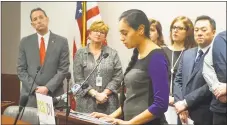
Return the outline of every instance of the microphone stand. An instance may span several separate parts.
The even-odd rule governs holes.
[[[39,71],[40,71],[41,67],[39,66],[38,65],[35,77],[33,81],[32,85],[28,94],[28,99],[30,95],[35,82],[35,80]],[[20,121],[22,117],[25,109],[25,106],[24,108],[23,106],[22,113],[20,119]],[[26,101],[25,105],[26,107],[27,102]],[[14,125],[16,125],[15,123]],[[27,99],[27,101],[28,101],[28,100]]]
[[[95,67],[86,78],[80,85],[81,85],[82,89],[86,89],[88,87],[85,83],[86,81],[87,83],[87,81],[90,77],[91,75],[97,68],[100,64],[101,62],[105,57],[102,57],[99,62]],[[75,93],[76,94],[78,91]],[[85,85],[86,85],[86,86],[85,87]]]
[[[66,76],[67,82],[67,95],[66,108],[67,106],[66,111],[66,125],[68,124],[68,118],[70,111],[70,107],[69,100],[68,96],[69,98],[69,81],[71,77],[71,75],[69,72],[67,78]]]
[[[16,125],[17,122],[21,111],[22,111],[23,107],[25,107],[28,99],[28,96],[23,95],[20,100],[19,110],[16,116],[16,118],[14,122],[14,125]]]
[[[108,57],[110,55],[107,53],[105,54],[104,54],[98,63],[95,67],[89,74],[84,81],[80,84],[78,85],[80,85],[77,89],[77,91],[73,92],[75,91],[72,92],[74,96],[75,95],[79,92],[78,91],[80,88],[85,89],[89,86],[84,83],[87,82],[87,81],[90,77],[91,75],[97,68],[100,64],[103,59]],[[53,101],[57,104],[59,101],[60,100],[63,98],[58,99],[55,98],[53,99],[57,101]],[[62,108],[60,107],[54,107],[57,108]],[[66,106],[62,107],[65,108],[65,107]]]

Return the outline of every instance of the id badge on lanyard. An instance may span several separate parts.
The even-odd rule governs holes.
[[[101,88],[102,84],[102,77],[99,76],[99,74],[96,78],[96,86],[100,86]]]
[[[100,64],[98,67],[98,73],[96,74],[98,74],[96,78],[96,86],[97,86],[101,87],[102,85],[102,77],[100,75]]]

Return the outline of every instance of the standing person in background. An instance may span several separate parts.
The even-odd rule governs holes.
[[[174,105],[173,88],[173,80],[175,79],[175,75],[177,71],[179,63],[179,61],[184,51],[195,46],[196,44],[194,38],[194,29],[192,21],[187,17],[183,16],[178,16],[180,17],[176,17],[172,22],[170,26],[170,35],[171,45],[166,47],[163,47],[163,49],[167,55],[169,62],[169,75],[170,73],[169,80],[169,86],[170,90],[169,101],[169,105],[168,110],[165,114],[167,119],[167,122],[170,124],[176,124],[177,120],[177,115],[173,103]],[[180,121],[177,122],[180,124]]]
[[[213,96],[212,101],[210,107],[210,109],[213,113],[213,124],[216,125],[226,125],[227,123],[226,117],[227,117],[226,113],[227,105],[226,106],[227,100],[227,95],[226,91],[227,87],[226,88],[227,82],[226,75],[226,67],[227,63],[226,58],[226,48],[227,44],[226,39],[226,31],[224,31],[217,34],[217,35],[214,39],[209,52],[208,53],[204,58],[203,75],[206,81],[209,86],[211,92],[213,92]]]
[[[168,97],[169,93],[168,84],[168,62],[164,52],[160,47],[150,40],[150,35],[149,31],[150,27],[148,18],[143,11],[135,9],[131,9],[123,12],[119,19],[119,23],[120,39],[125,45],[129,49],[134,48],[133,55],[130,62],[128,67],[126,70],[123,84],[121,85],[126,87],[126,98],[123,103],[123,107],[119,107],[116,111],[109,115],[104,114],[95,112],[90,115],[100,118],[101,117],[112,123],[117,124],[121,124],[134,125],[132,124],[160,125],[164,114],[168,107]],[[124,119],[116,119],[123,115]]]
[[[36,98],[35,93],[38,93],[55,97],[60,95],[64,93],[63,86],[63,81],[65,78],[68,71],[69,65],[69,52],[68,43],[67,39],[61,36],[55,34],[50,31],[48,27],[49,19],[46,14],[45,11],[40,8],[34,8],[30,14],[31,24],[37,33],[28,36],[23,38],[20,43],[18,60],[17,65],[17,71],[19,79],[22,83],[22,87],[20,95],[21,97],[24,95],[28,95],[33,82],[35,80],[34,85],[31,91],[33,93],[29,97],[28,101],[27,106],[32,107],[37,107]],[[41,68],[37,75],[36,80],[34,79],[37,72],[37,67],[41,66]]]
[[[161,47],[165,46],[164,40],[163,38],[162,27],[159,21],[153,19],[149,19],[150,27],[150,39],[156,44]]]
[[[187,123],[188,117],[190,117],[194,121],[194,125],[212,125],[212,113],[209,109],[212,97],[212,95],[203,77],[202,73],[203,61],[205,56],[209,50],[210,45],[213,39],[216,29],[216,24],[214,20],[208,16],[200,16],[196,18],[194,26],[194,38],[198,46],[194,48],[186,50],[183,54],[178,68],[174,82],[174,90],[175,106],[177,113],[180,117],[180,119],[183,123]]]
[[[77,111],[82,112],[88,113],[95,112],[100,112],[104,113],[109,114],[116,110],[119,105],[118,94],[118,90],[120,86],[123,76],[122,68],[120,60],[117,51],[105,45],[103,45],[103,41],[105,41],[109,30],[108,26],[102,21],[94,21],[91,25],[89,29],[89,39],[91,42],[84,48],[79,49],[75,55],[74,64],[74,79],[76,84],[82,83],[88,75],[94,68],[100,60],[104,54],[108,53],[110,55],[101,61],[101,63],[95,71],[90,77],[87,82],[88,87],[79,92],[77,98]]]

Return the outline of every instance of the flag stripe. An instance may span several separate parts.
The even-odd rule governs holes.
[[[80,37],[81,45],[83,44],[82,39],[83,38],[82,35],[83,35],[82,32],[83,28],[82,27],[82,18],[78,18],[80,19],[77,19],[77,23],[79,28],[80,33]]]
[[[80,33],[80,38],[81,44],[82,46],[86,46],[87,44],[87,38],[88,32],[87,30],[89,26],[90,28],[91,23],[92,23],[96,20],[101,20],[101,18],[99,8],[97,4],[97,2],[77,2],[76,15],[76,17],[75,15],[78,25],[78,26]],[[86,15],[86,19],[82,16],[85,15]],[[87,10],[86,12],[85,14],[85,10]]]
[[[94,7],[91,9],[87,11],[87,20],[88,20],[95,16],[99,15],[99,9],[97,5],[96,7]]]

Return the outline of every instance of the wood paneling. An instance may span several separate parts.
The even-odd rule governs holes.
[[[4,101],[11,101],[15,102],[16,105],[18,105],[20,93],[20,81],[17,75],[15,74],[1,74],[1,100]]]

